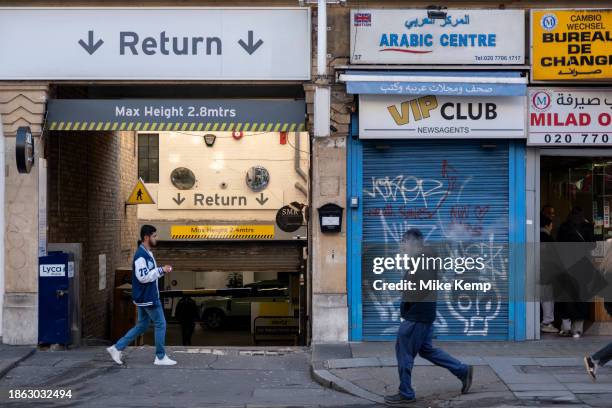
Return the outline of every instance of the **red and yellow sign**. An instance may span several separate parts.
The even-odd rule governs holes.
[[[589,80],[603,80],[612,78],[612,9],[586,9],[582,10],[532,10],[531,16],[532,34],[532,80],[566,80],[570,81]]]

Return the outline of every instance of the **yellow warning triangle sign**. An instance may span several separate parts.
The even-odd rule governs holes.
[[[134,188],[131,193],[126,202],[126,204],[156,204],[149,192],[146,188],[142,179],[140,177],[139,180]]]

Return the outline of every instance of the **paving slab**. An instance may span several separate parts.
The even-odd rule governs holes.
[[[37,348],[30,346],[17,346],[1,345],[0,343],[0,377],[1,379],[4,375],[18,364],[23,362],[35,354]]]
[[[350,343],[346,342],[342,343],[322,344],[312,344],[312,361],[324,361],[334,359],[344,359],[353,357]]]
[[[512,383],[506,385],[512,392],[525,391],[566,391],[568,390],[564,384],[558,383],[543,384],[523,383]]]
[[[612,388],[609,383],[595,383],[591,382],[587,383],[586,382],[574,383],[564,383],[565,386],[571,391],[576,394],[584,393],[593,394],[607,394],[611,392]],[[612,407],[612,400],[611,405]]]
[[[375,357],[368,357],[366,358],[335,359],[329,360],[325,363],[328,369],[354,368],[367,367],[380,367],[381,363],[379,359]]]

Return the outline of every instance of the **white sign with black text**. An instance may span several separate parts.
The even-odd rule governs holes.
[[[529,120],[528,145],[537,146],[558,146],[569,145],[598,146],[605,145],[612,146],[612,89],[589,89],[567,88],[561,89],[539,88],[529,88]]]
[[[429,18],[427,9],[387,9],[383,10],[360,9],[351,11],[350,60],[353,64],[525,64],[525,16],[523,10],[478,10],[456,9],[445,10],[446,16],[439,18]]]
[[[525,138],[525,98],[520,96],[494,97],[437,96],[431,95],[421,96],[399,95],[359,95],[359,137],[366,139],[450,139],[473,138]]]

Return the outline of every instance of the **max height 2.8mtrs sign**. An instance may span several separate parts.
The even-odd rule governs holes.
[[[567,81],[582,80],[599,80],[612,78],[612,9],[589,9],[585,10],[535,10],[531,11],[532,37],[532,79],[537,80],[563,80]]]
[[[367,139],[415,139],[506,138],[525,138],[525,114],[524,97],[519,96],[501,97],[476,97],[427,95],[423,96],[399,95],[360,95],[359,104],[360,108],[359,119],[359,137]]]
[[[358,64],[524,64],[525,50],[524,31],[525,19],[524,10],[478,10],[456,9],[448,10],[445,18],[431,19],[426,9],[400,9],[392,10],[360,9],[351,11],[350,35],[351,63]]]
[[[598,89],[586,90],[577,88],[567,89],[531,88],[529,92],[529,124],[528,145],[543,146],[584,145],[612,145],[612,89]]]

